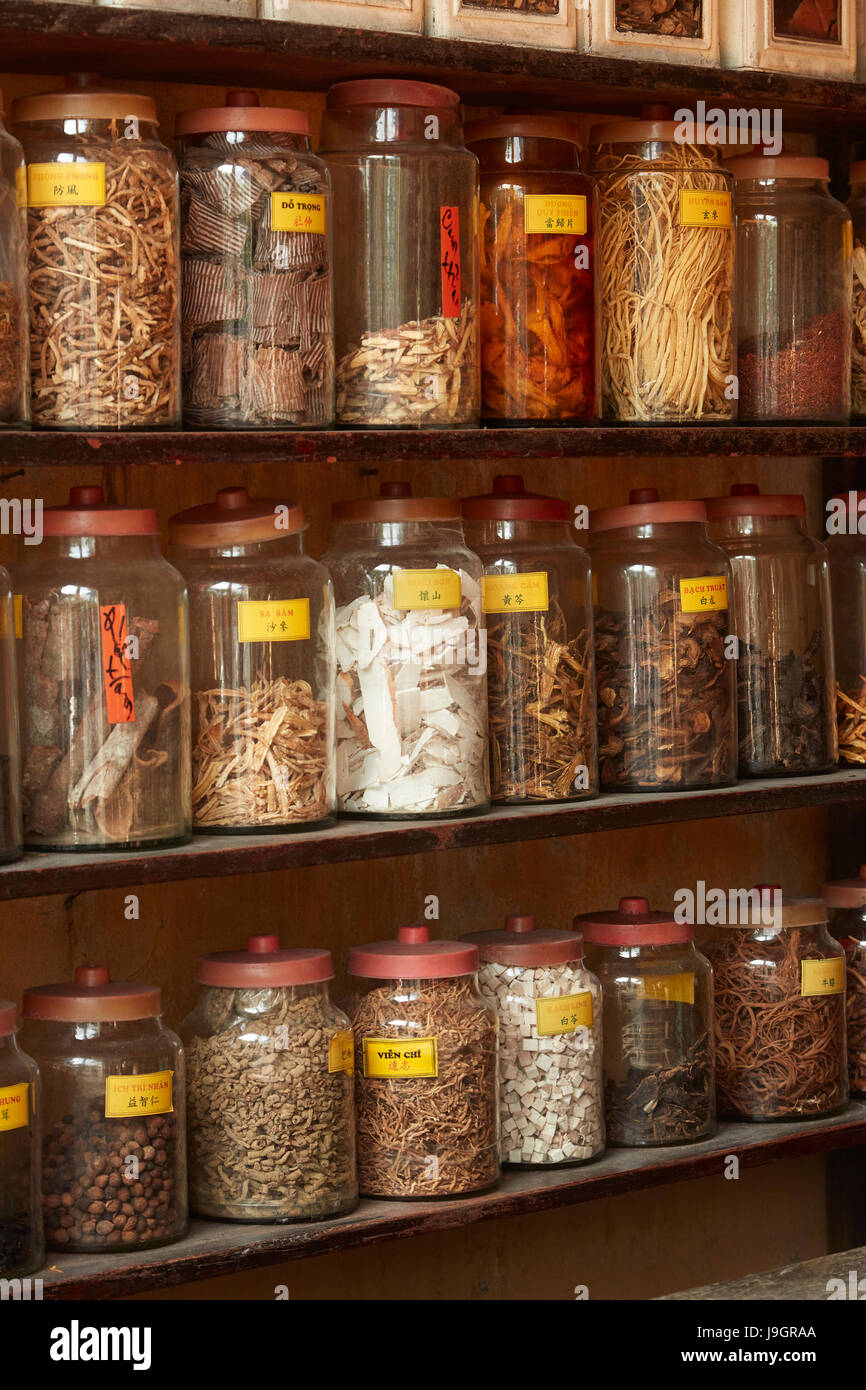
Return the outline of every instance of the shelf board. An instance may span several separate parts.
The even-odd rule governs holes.
[[[28,853],[21,860],[0,869],[0,901],[69,892],[283,870],[325,864],[404,856],[435,851],[519,842],[637,827],[839,804],[866,803],[866,770],[857,769],[819,776],[748,781],[729,788],[665,794],[607,795],[582,803],[552,806],[495,808],[486,814],[435,821],[404,821],[342,820],[327,828],[294,834],[195,836],[188,845],[143,853],[126,852]]]
[[[654,1301],[798,1301],[827,1301],[829,1280],[843,1278],[847,1290],[850,1270],[859,1271],[866,1261],[866,1246],[845,1251],[833,1253],[810,1260],[747,1276],[739,1279],[702,1286],[678,1293],[665,1295]]]
[[[646,1150],[614,1149],[589,1166],[545,1172],[509,1172],[495,1191],[456,1200],[399,1202],[365,1201],[349,1216],[323,1222],[279,1226],[193,1221],[188,1237],[175,1245],[133,1255],[51,1255],[49,1268],[41,1272],[46,1299],[115,1298],[302,1258],[514,1216],[519,1216],[722,1173],[725,1157],[736,1153],[742,1170],[784,1159],[866,1144],[866,1106],[856,1102],[842,1115],[825,1121],[756,1125],[741,1122],[722,1125],[715,1138],[695,1145]]]

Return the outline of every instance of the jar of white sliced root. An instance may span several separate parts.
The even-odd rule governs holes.
[[[489,801],[487,728],[486,637],[480,595],[481,561],[465,547],[459,503],[439,498],[413,498],[408,484],[383,484],[378,499],[334,504],[331,546],[322,560],[331,572],[336,597],[337,711],[337,806],[343,813],[399,817],[452,815],[485,809]]]
[[[600,981],[582,965],[583,944],[580,933],[536,928],[533,916],[507,916],[504,930],[468,934],[462,938],[480,948],[479,987],[485,998],[497,1008],[499,1019],[501,1157],[505,1164],[537,1166],[583,1163],[595,1158],[605,1150],[605,1133],[602,1076],[602,1017]]]

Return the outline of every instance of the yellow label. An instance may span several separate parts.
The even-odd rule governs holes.
[[[524,200],[524,229],[526,233],[538,233],[570,235],[584,235],[587,230],[587,198],[582,195],[548,194],[526,194]]]
[[[490,575],[482,578],[482,603],[484,613],[508,613],[518,611],[547,612],[549,608],[548,576],[545,571],[510,575]]]
[[[354,1047],[353,1034],[347,1030],[341,1030],[332,1037],[329,1049],[329,1073],[344,1072],[350,1075],[354,1075]]]
[[[813,996],[839,994],[843,992],[845,980],[845,958],[824,958],[822,959],[805,959],[801,961],[801,996]]]
[[[27,1126],[30,1118],[29,1103],[29,1083],[21,1083],[13,1086],[0,1087],[0,1132]]]
[[[325,234],[327,229],[327,195],[312,195],[304,193],[284,192],[271,192],[271,228],[277,231],[300,232]]]
[[[123,1076],[107,1076],[105,1083],[105,1114],[107,1118],[118,1118],[146,1112],[152,1115],[173,1112],[173,1070],[158,1073]]]
[[[16,204],[18,208],[27,207],[27,173],[25,165],[21,164],[16,168],[15,173]]]
[[[579,1027],[593,1027],[593,1001],[592,994],[588,991],[568,996],[536,998],[536,1029],[538,1036],[552,1036],[573,1032]]]
[[[23,598],[22,594],[13,594],[14,618],[14,629],[16,638],[23,638]]]
[[[680,225],[710,227],[732,229],[732,195],[723,191],[715,192],[700,190],[680,190]]]
[[[723,576],[713,576],[709,577],[680,579],[680,591],[681,611],[688,613],[709,610],[726,610],[728,606],[727,578]]]
[[[393,574],[393,609],[398,610],[449,609],[459,609],[462,596],[460,574],[446,568],[436,569],[413,569],[395,570]]]
[[[641,998],[690,1004],[695,1003],[695,977],[692,971],[674,974],[649,976],[642,980],[639,994]]]
[[[310,637],[310,603],[308,598],[291,600],[255,601],[238,601],[238,639],[240,643],[304,640]]]
[[[30,207],[103,206],[106,201],[106,175],[104,163],[37,163],[28,165],[28,202]]]
[[[408,1042],[402,1042],[387,1038],[370,1037],[362,1040],[364,1077],[397,1079],[404,1078],[434,1078],[438,1076],[438,1049],[436,1037],[418,1038]]]

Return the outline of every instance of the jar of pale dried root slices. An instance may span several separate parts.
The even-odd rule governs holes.
[[[221,489],[213,502],[174,515],[169,522],[172,557],[189,585],[193,706],[193,819],[199,830],[230,831],[307,828],[328,818],[334,811],[334,740],[333,593],[327,570],[304,552],[305,516],[298,503],[251,497],[243,486]]]

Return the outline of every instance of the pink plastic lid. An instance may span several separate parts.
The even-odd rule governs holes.
[[[858,877],[854,878],[825,882],[822,887],[821,896],[827,906],[842,908],[855,908],[866,905],[866,864],[860,866]]]
[[[133,508],[106,504],[102,487],[95,485],[80,485],[71,487],[67,506],[47,508],[43,515],[43,533],[47,536],[90,536],[159,535],[159,530],[156,511],[150,508]]]
[[[294,109],[260,105],[257,92],[250,90],[229,90],[223,106],[191,109],[176,115],[175,134],[180,137],[195,133],[235,131],[271,131],[310,136],[309,119],[304,112]]]
[[[677,922],[671,913],[650,911],[648,900],[642,897],[622,897],[617,911],[582,914],[574,918],[575,929],[581,931],[585,942],[602,945],[657,945],[693,941],[695,934],[694,925]]]
[[[346,522],[353,523],[367,521],[393,522],[414,521],[451,521],[461,519],[460,502],[445,498],[414,498],[410,484],[402,481],[381,482],[378,498],[336,502],[332,504],[332,517],[335,522]]]
[[[220,488],[213,501],[174,514],[168,521],[169,538],[174,544],[190,548],[206,548],[235,543],[275,541],[307,529],[303,509],[297,502],[271,498],[251,498],[245,486]]]
[[[428,927],[422,924],[400,926],[396,938],[351,948],[349,952],[348,971],[354,977],[380,979],[410,979],[455,977],[474,973],[478,969],[479,955],[477,947],[457,941],[440,939],[431,940]]]
[[[73,1022],[110,1022],[138,1020],[161,1015],[161,991],[158,987],[137,983],[112,981],[107,967],[86,965],[76,968],[73,984],[66,982],[30,988],[24,991],[22,1013],[24,1018]]]
[[[462,500],[461,506],[464,520],[535,520],[559,522],[570,522],[571,514],[569,504],[562,500],[526,491],[522,474],[505,474],[494,477],[491,493],[471,496]]]
[[[456,108],[460,102],[459,94],[450,89],[434,84],[411,80],[374,78],[348,81],[336,84],[330,88],[327,98],[327,108],[363,106],[414,106],[438,108]]]
[[[250,935],[246,951],[210,953],[199,957],[195,979],[201,984],[217,986],[242,988],[291,986],[323,982],[332,979],[334,974],[331,952],[323,949],[303,948],[281,949],[279,938],[276,934]]]
[[[756,516],[805,516],[806,511],[804,497],[792,494],[762,494],[757,484],[733,484],[729,496],[712,497],[705,499],[708,521],[717,521],[735,517]]]
[[[17,1025],[17,1010],[15,1005],[11,1001],[0,999],[0,1037],[7,1036],[15,1032]]]
[[[634,489],[630,491],[628,505],[597,510],[590,513],[589,527],[591,534],[614,529],[669,523],[706,522],[707,514],[705,503],[699,500],[661,501],[656,487]]]
[[[505,929],[466,934],[460,939],[477,945],[480,960],[527,967],[563,964],[581,960],[583,953],[583,940],[579,932],[537,928],[533,915],[510,915],[505,918]]]

